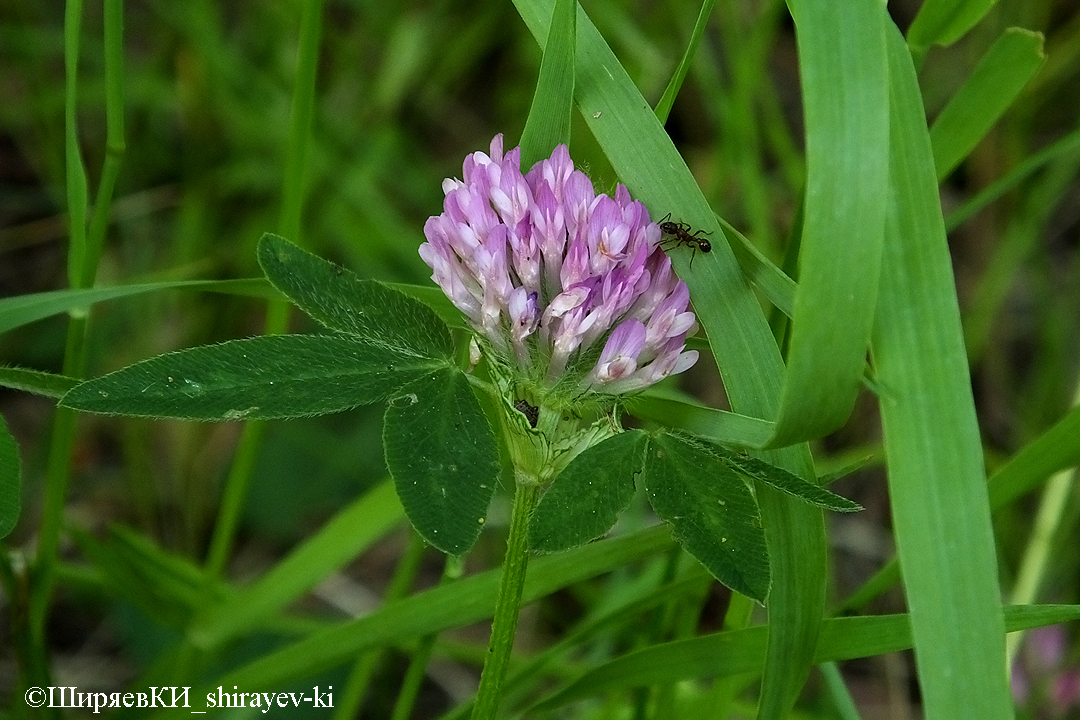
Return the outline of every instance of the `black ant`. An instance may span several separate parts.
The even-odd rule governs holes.
[[[679,246],[689,246],[695,251],[691,258],[691,267],[697,250],[708,254],[712,249],[709,240],[700,236],[701,233],[709,234],[705,231],[695,230],[687,223],[670,221],[670,212],[658,223],[662,233],[673,236],[665,242],[674,243],[668,247]]]

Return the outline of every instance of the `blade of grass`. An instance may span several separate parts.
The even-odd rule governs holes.
[[[988,483],[989,503],[992,511],[996,511],[1030,491],[1053,474],[1080,463],[1080,444],[1075,441],[1080,435],[1080,407],[1076,407],[1049,429],[1019,451],[990,477]],[[895,557],[887,563],[869,580],[838,607],[835,613],[856,612],[884,592],[900,579],[898,564]]]
[[[323,0],[308,0],[302,5],[297,53],[297,73],[294,86],[290,117],[289,141],[285,153],[282,184],[282,206],[279,222],[280,234],[300,245],[302,211],[305,194],[304,180],[315,97],[315,88],[321,32]],[[245,424],[222,495],[221,504],[207,556],[207,566],[212,577],[220,576],[231,549],[265,427],[261,421],[251,421]],[[273,300],[268,304],[265,334],[279,334],[285,331],[288,317],[288,304],[283,300]]]
[[[728,236],[736,240],[731,246],[743,272],[747,278],[766,298],[778,310],[790,319],[794,316],[797,284],[740,232],[724,219],[717,216],[717,220]]]
[[[106,152],[87,237],[87,259],[82,268],[78,287],[89,287],[93,285],[99,259],[103,249],[109,220],[112,198],[126,146],[124,126],[124,76],[122,32],[123,26],[123,0],[105,0],[104,5],[105,95],[106,111]]]
[[[819,666],[826,683],[833,706],[841,720],[860,720],[861,716],[837,666],[835,662],[827,662]]]
[[[772,444],[780,446],[820,437],[840,427],[850,414],[862,379],[876,300],[884,228],[888,159],[888,103],[883,12],[876,1],[837,4],[826,0],[792,0],[788,3],[795,21],[806,129],[807,179],[799,261],[799,281],[780,410]]]
[[[703,36],[714,7],[717,0],[704,0],[698,14],[690,39],[677,67],[654,111],[660,123],[665,125],[675,100],[682,85],[698,46]]]
[[[926,52],[932,44],[950,45],[962,36],[987,13],[998,0],[925,0],[909,29],[907,40],[915,66],[919,67]]]
[[[281,610],[352,559],[403,521],[405,516],[391,482],[386,481],[359,498],[332,518],[316,533],[307,539],[256,581],[218,605],[205,608],[189,630],[194,643],[204,647],[212,647],[250,630],[273,614]]]
[[[539,76],[520,144],[522,149],[521,167],[527,171],[534,163],[550,156],[555,147],[560,144],[569,144],[573,103],[577,0],[556,0],[553,11],[551,26],[545,45]]]
[[[1030,604],[1036,601],[1050,565],[1052,550],[1059,545],[1059,535],[1062,522],[1069,506],[1073,490],[1080,478],[1075,467],[1056,472],[1048,482],[1041,497],[1029,540],[1023,555],[1011,595],[1011,601],[1015,604]],[[1012,666],[1024,637],[1021,632],[1007,637],[1007,665]],[[1073,392],[1073,411],[1080,410],[1080,384]],[[1080,454],[1080,443],[1074,440],[1079,435],[1073,434],[1073,443]]]
[[[46,621],[54,582],[67,488],[71,471],[70,461],[75,437],[76,413],[59,407],[54,416],[45,473],[45,489],[28,615],[28,645],[34,657],[22,659],[31,685],[43,686],[51,684],[46,633]],[[69,219],[68,280],[71,288],[79,288],[83,278],[95,274],[97,258],[89,255],[87,244],[88,183],[79,145],[77,120],[78,68],[83,6],[81,0],[66,0],[64,23],[65,96],[64,103],[65,133],[65,178]],[[84,375],[87,362],[87,315],[74,313],[69,321],[64,354],[63,374],[78,378]],[[114,44],[122,40],[116,32],[108,37]]]
[[[1061,158],[1070,156],[1080,151],[1080,129],[1076,129],[1035,154],[1030,156],[1005,175],[992,183],[950,213],[946,218],[946,229],[950,232],[961,225],[969,218],[1016,186],[1044,166]]]
[[[964,331],[969,361],[975,363],[980,359],[990,340],[994,322],[1020,271],[1029,260],[1043,237],[1043,229],[1050,220],[1052,214],[1071,190],[1080,164],[1080,154],[1073,153],[1059,157],[1027,192],[1011,219],[1002,238],[998,242],[985,270],[980,277],[964,315]]]
[[[720,443],[750,447],[762,447],[771,436],[773,425],[768,422],[752,417],[706,407],[694,401],[679,397],[666,396],[662,391],[649,391],[627,400],[626,407],[632,415],[689,431]],[[750,444],[744,444],[750,439]]]
[[[906,46],[895,28],[889,30],[892,154],[890,159],[891,193],[887,213],[885,258],[872,349],[878,380],[886,393],[880,403],[893,521],[915,641],[915,655],[927,718],[1011,718],[1012,706],[1004,665],[1004,632],[994,546],[980,441],[930,143],[916,75]]]
[[[1080,406],[1077,406],[1041,435],[1018,452],[989,479],[989,498],[991,509],[996,510],[1010,503],[1031,490],[1048,477],[1055,473],[1080,463],[1080,442],[1076,442],[1080,434]]]
[[[766,627],[756,626],[657,645],[622,656],[592,669],[536,703],[530,710],[538,712],[562,706],[570,702],[602,693],[649,685],[660,682],[676,682],[705,677],[728,677],[743,673],[761,672],[762,666]],[[908,614],[827,619],[823,624],[819,642],[814,654],[815,663],[834,662],[900,651],[913,647]],[[1080,605],[1009,606],[1005,611],[1009,632],[1072,621],[1080,617]],[[953,717],[978,717],[964,714]]]
[[[1008,28],[987,51],[972,73],[939,114],[930,128],[931,143],[934,151],[936,172],[939,180],[946,178],[970,152],[1011,105],[1019,93],[1045,62],[1042,34],[1018,28]]]
[[[747,285],[707,201],[656,118],[585,13],[579,9],[576,98],[582,115],[630,192],[655,214],[669,211],[716,238],[712,252],[699,258],[691,273],[687,256],[678,254],[673,261],[680,276],[688,280],[699,321],[713,341],[714,352],[734,411],[767,419],[776,416],[783,367],[779,353],[758,303]],[[758,497],[767,531],[774,579],[770,597],[770,651],[763,692],[769,708],[788,706],[806,678],[824,606],[826,551],[822,512],[772,490],[762,489]],[[807,447],[801,446],[762,454],[762,459],[811,480],[814,468]],[[545,37],[551,3],[540,0],[517,0],[517,9],[536,38]]]
[[[495,569],[411,596],[354,621],[337,625],[256,659],[230,672],[219,684],[271,689],[289,681],[305,678],[338,665],[366,650],[397,643],[490,618],[493,610],[501,570]],[[667,550],[674,545],[667,527],[656,527],[624,537],[601,541],[558,555],[537,558],[531,561],[522,603],[531,602],[577,582],[620,567],[633,560]]]
[[[269,298],[281,297],[279,293],[263,278],[211,281],[177,281],[43,292],[0,299],[0,334],[60,313],[85,314],[94,303],[165,290],[176,289],[211,292]]]
[[[332,720],[355,720],[362,706],[372,679],[387,654],[387,649],[361,653],[350,672],[344,688],[340,695]],[[393,575],[383,597],[383,606],[388,605],[400,600],[408,595],[416,577],[426,544],[415,531],[410,531],[408,544],[396,567]]]

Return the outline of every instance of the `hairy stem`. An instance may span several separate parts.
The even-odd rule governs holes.
[[[496,603],[489,646],[472,715],[472,720],[490,720],[496,716],[502,683],[506,675],[516,630],[528,560],[527,530],[530,517],[540,497],[540,486],[535,476],[519,475],[516,485],[514,504],[501,582]]]

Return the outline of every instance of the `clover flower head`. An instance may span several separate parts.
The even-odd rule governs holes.
[[[523,174],[520,169],[520,147],[504,154],[501,134],[492,139],[489,153],[474,152],[463,161],[463,180],[444,180],[444,213],[428,219],[420,255],[433,272],[432,278],[495,352],[511,358],[520,370],[550,386],[560,381],[583,358],[596,363],[580,375],[578,384],[599,393],[616,394],[638,390],[693,366],[699,353],[685,350],[685,338],[696,326],[686,284],[674,275],[669,259],[659,246],[662,233],[641,202],[633,201],[624,185],[618,185],[614,197],[596,193],[589,178],[574,167],[565,144]]]

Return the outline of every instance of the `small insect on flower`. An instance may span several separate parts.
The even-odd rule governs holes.
[[[709,240],[700,236],[705,231],[695,230],[685,222],[670,221],[670,212],[658,223],[663,234],[672,236],[664,242],[673,243],[668,247],[681,246],[687,246],[692,248],[694,252],[691,257],[691,266],[698,250],[705,254],[711,252],[711,244]]]

